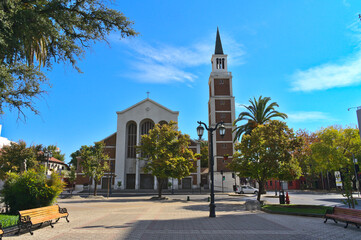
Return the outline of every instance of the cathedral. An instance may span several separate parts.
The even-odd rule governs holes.
[[[156,178],[150,174],[144,173],[143,168],[145,164],[145,160],[140,160],[135,148],[135,146],[140,144],[141,136],[148,133],[156,124],[163,124],[172,121],[178,122],[179,112],[171,110],[147,97],[147,98],[126,109],[117,112],[117,128],[115,132],[102,140],[106,145],[105,150],[109,157],[110,172],[106,173],[99,184],[99,188],[106,189],[110,188],[115,189],[133,189],[137,190],[142,189],[157,189],[158,186]],[[233,140],[234,136],[232,132],[233,128],[232,124],[235,118],[235,100],[232,89],[232,75],[227,68],[227,56],[223,52],[219,31],[217,27],[215,51],[211,58],[212,68],[208,82],[209,88],[209,97],[208,108],[209,126],[213,127],[219,122],[223,121],[226,128],[225,136],[220,136],[218,132],[213,137],[213,153],[214,158],[215,186],[215,191],[233,191],[233,185],[239,184],[239,180],[236,174],[227,169],[227,164],[232,161],[232,157],[234,150]],[[177,189],[194,189],[203,187],[207,189],[209,184],[208,175],[208,169],[201,169],[200,159],[194,163],[195,171],[189,176],[182,179],[168,179],[168,183],[164,184],[162,188]],[[84,185],[94,185],[81,172],[81,166],[78,162],[78,175],[76,183],[76,189],[81,190]],[[191,140],[189,147],[194,153],[200,153],[200,142]],[[197,119],[194,120],[195,125],[194,129],[196,132],[196,125]]]

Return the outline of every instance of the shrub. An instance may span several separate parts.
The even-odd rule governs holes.
[[[52,173],[49,179],[47,177],[42,168],[38,170],[30,170],[26,172],[18,174],[16,173],[9,173],[2,192],[3,198],[3,202],[10,207],[10,213],[17,213],[17,211],[22,210],[40,207],[48,206],[52,204],[63,190],[64,186],[64,183],[56,173]]]

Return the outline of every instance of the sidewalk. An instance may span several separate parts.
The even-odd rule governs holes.
[[[49,225],[36,230],[32,237],[28,232],[17,236],[6,236],[5,239],[27,239],[31,240],[40,239],[99,239],[103,240],[118,239],[230,239],[326,239],[358,239],[361,233],[356,227],[352,226],[346,229],[343,228],[344,224],[325,223],[319,218],[314,218],[290,216],[245,211],[241,202],[234,198],[221,200],[216,202],[216,218],[209,218],[209,203],[202,197],[194,201],[186,201],[175,196],[165,201],[151,201],[149,197],[120,197],[105,199],[61,199],[58,204],[62,207],[66,207],[70,214],[70,224],[62,219],[52,229]]]

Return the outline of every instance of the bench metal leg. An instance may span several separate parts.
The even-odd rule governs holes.
[[[333,221],[337,224],[338,223],[334,218]]]
[[[55,223],[57,223],[60,219],[61,218],[58,218]]]
[[[346,222],[346,224],[344,228],[347,228],[348,226],[348,222]]]
[[[66,218],[67,223],[68,222],[70,222],[68,219],[68,215]]]
[[[324,223],[326,223],[328,219],[329,218],[325,218]]]
[[[52,221],[49,222],[51,227],[54,228],[53,223],[52,225]]]
[[[32,233],[31,228],[33,226],[29,225],[28,228],[30,234],[33,235],[33,231]]]

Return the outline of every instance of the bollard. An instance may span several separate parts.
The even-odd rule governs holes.
[[[290,204],[290,199],[287,191],[286,193],[286,201],[285,199],[286,204]]]
[[[187,197],[187,201],[190,201],[190,197],[188,195]]]

